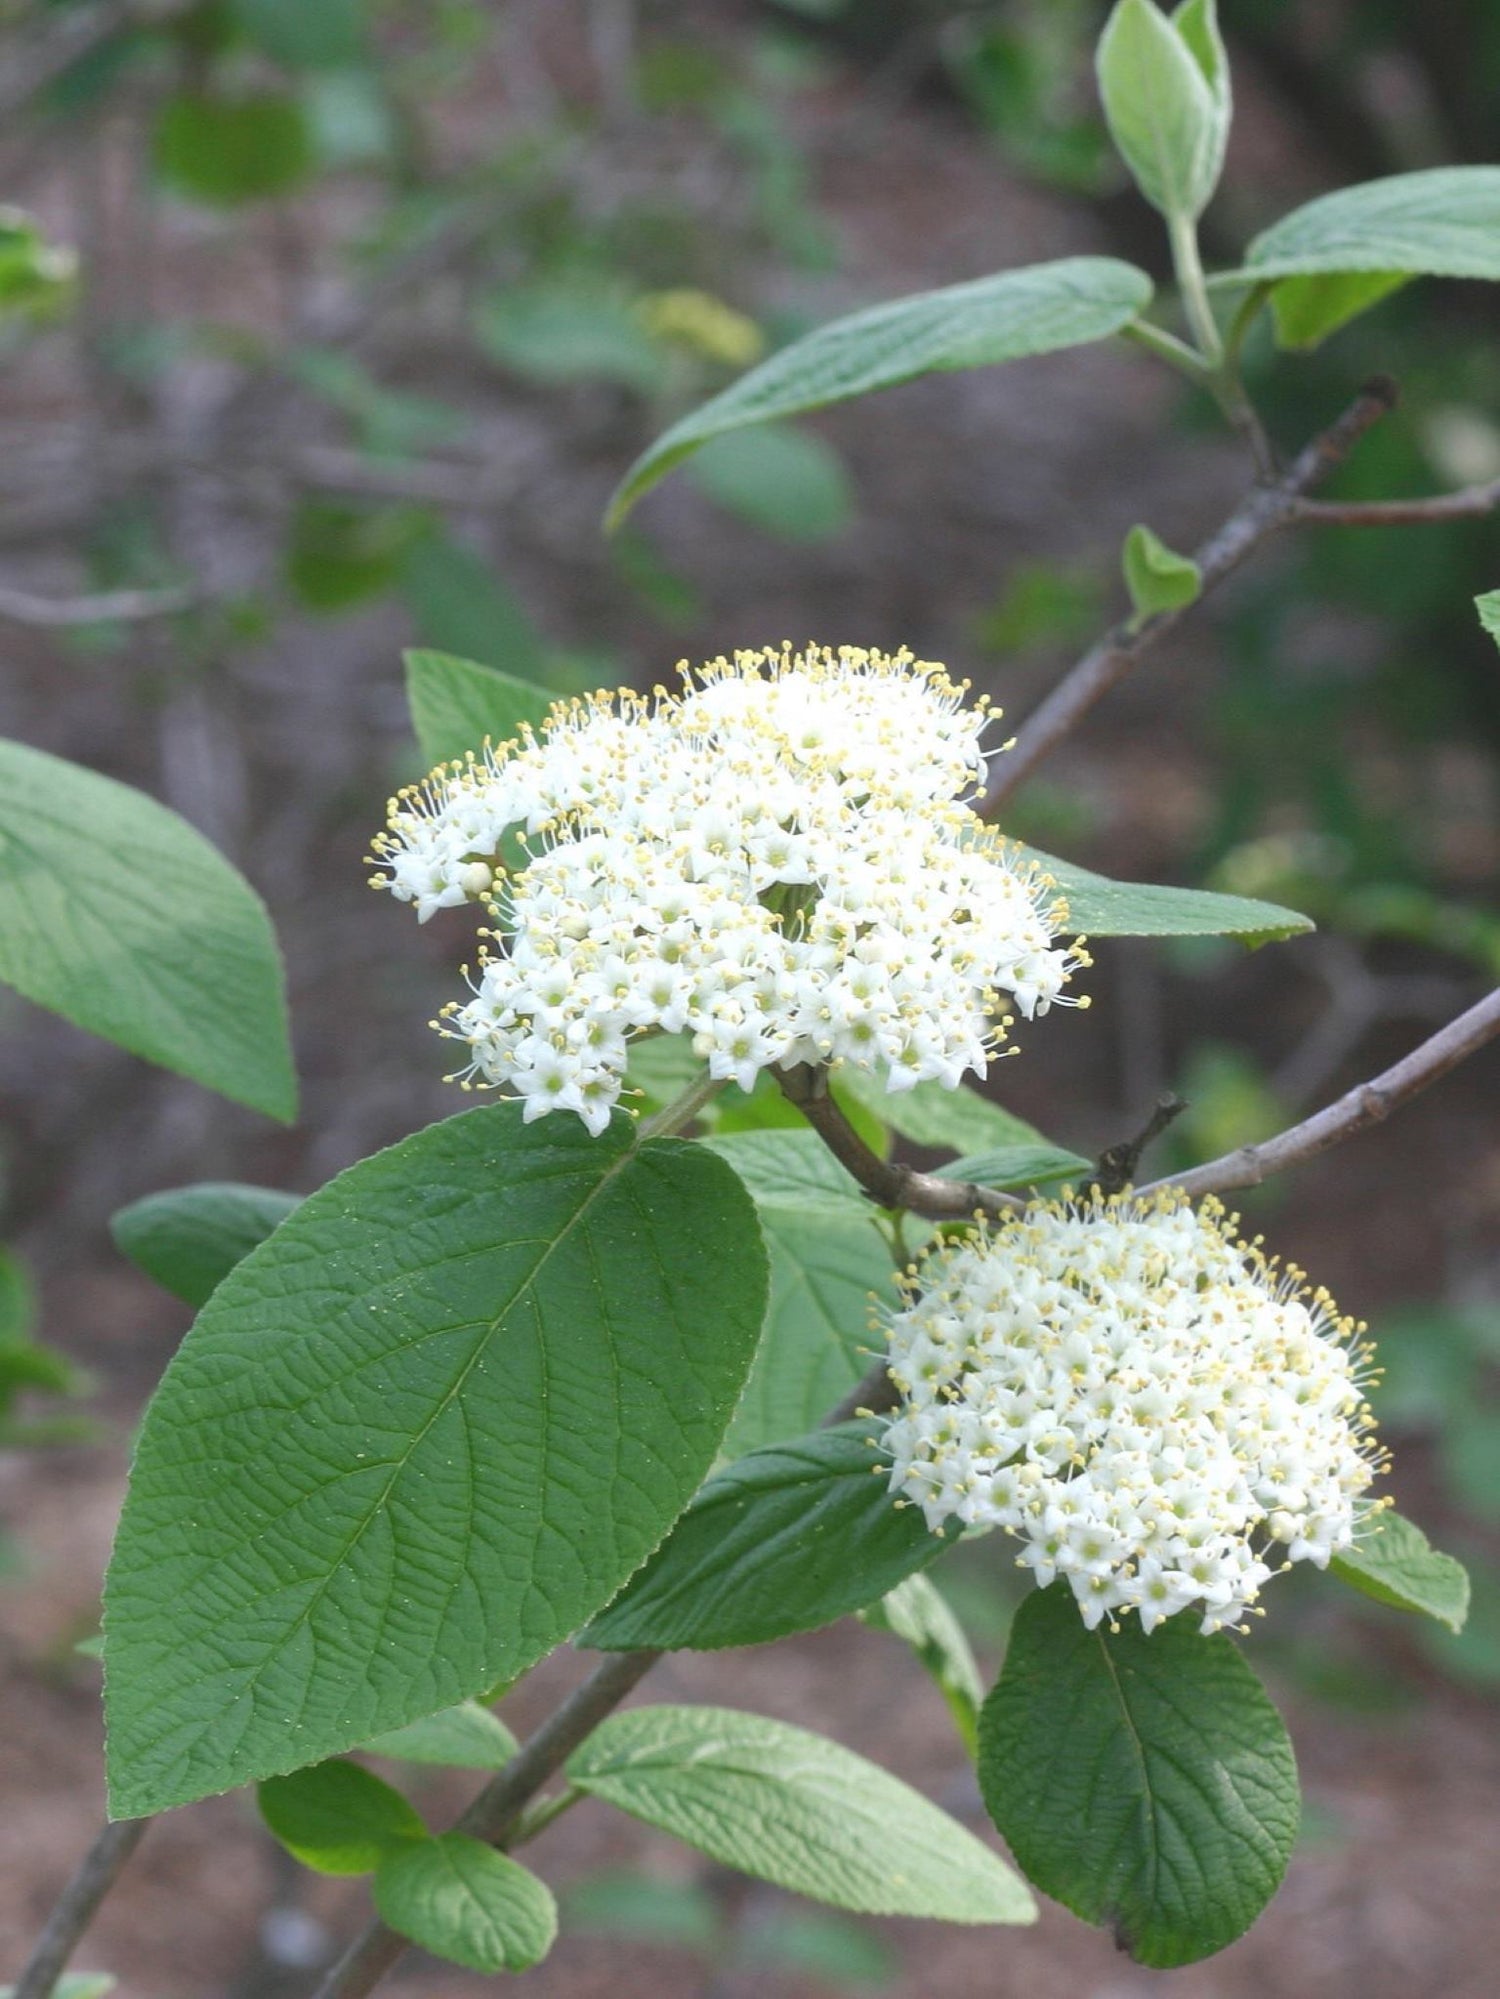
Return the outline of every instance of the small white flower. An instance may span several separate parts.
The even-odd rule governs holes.
[[[469,1050],[464,1076],[524,1101],[527,1119],[566,1108],[601,1130],[623,1083],[630,1038],[654,1031],[689,1034],[714,1075],[750,1089],[763,1069],[809,1061],[851,1065],[899,1089],[981,1075],[1007,1030],[1006,995],[1029,1017],[1054,1004],[1086,953],[1057,943],[1068,913],[1047,879],[976,821],[967,803],[985,768],[978,744],[988,719],[936,665],[847,648],[739,654],[683,676],[682,692],[645,701],[627,691],[556,706],[541,730],[440,769],[392,803],[388,830],[377,839],[378,885],[414,905],[419,919],[464,902],[482,901],[496,918],[470,998],[446,1008],[441,1029]]]
[[[1043,1586],[1065,1577],[1088,1627],[1134,1608],[1145,1630],[1190,1607],[1206,1632],[1236,1626],[1276,1567],[1306,1559],[1321,1567],[1352,1542],[1357,1522],[1372,1509],[1363,1496],[1381,1462],[1362,1386],[1369,1351],[1324,1291],[1310,1292],[1239,1238],[1216,1200],[1197,1207],[1169,1190],[1147,1201],[1127,1197],[1039,1203],[931,1253],[906,1282],[908,1304],[890,1320],[890,1371],[902,1400],[885,1433],[893,1489],[921,1504],[929,1524],[1000,1525],[1022,1542],[1018,1559]]]

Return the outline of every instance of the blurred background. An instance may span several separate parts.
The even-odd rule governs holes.
[[[1090,78],[1094,0],[0,0],[0,188],[67,257],[41,256],[23,220],[0,222],[0,730],[139,785],[184,813],[243,867],[268,901],[288,957],[304,1115],[286,1132],[0,994],[0,1501],[1,1923],[11,1972],[101,1811],[97,1666],[85,1656],[133,1425],[188,1317],[111,1250],[109,1213],[148,1190],[218,1176],[303,1190],[456,1104],[429,1021],[469,940],[461,918],[418,927],[366,888],[363,858],[392,786],[417,774],[398,659],[415,642],[478,658],[561,691],[666,677],[676,659],[787,639],[915,648],[989,690],[1015,722],[1122,604],[1117,551],[1135,520],[1189,548],[1235,504],[1250,470],[1209,407],[1139,352],[1108,346],[918,383],[803,424],[724,438],[654,492],[611,543],[598,523],[615,480],[663,425],[791,336],[861,304],[1060,254],[1112,251],[1167,276],[1163,239],[1108,148]],[[1267,894],[1317,916],[1319,935],[1252,954],[1217,942],[1101,946],[1090,1011],[1037,1023],[994,1085],[1010,1106],[1089,1156],[1130,1133],[1166,1086],[1190,1098],[1156,1170],[1263,1136],[1396,1057],[1500,975],[1500,665],[1470,600],[1500,583],[1500,525],[1284,535],[1163,647],[1017,798],[1008,829],[1113,874]],[[1254,1653],[1290,1708],[1309,1804],[1289,1883],[1247,1940],[1173,1980],[1183,1999],[1489,1996],[1500,1951],[1500,1050],[1492,1050],[1384,1128],[1245,1202],[1252,1222],[1373,1326],[1388,1373],[1379,1396],[1399,1504],[1474,1568],[1476,1611],[1462,1639],[1288,1578]],[[1032,1933],[853,1923],[737,1881],[598,1808],[565,1818],[536,1848],[574,1920],[532,1984],[538,1995],[956,1994],[1125,1999],[1158,1983],[1055,1908]],[[1231,263],[1253,229],[1324,188],[1409,167],[1498,157],[1500,8],[1487,0],[1223,0],[1238,106],[1226,182],[1206,221],[1210,262]],[[156,1827],[81,1954],[135,1999],[295,1995],[363,1911],[362,1887],[297,1875],[234,1795]],[[1252,353],[1253,387],[1283,448],[1321,428],[1374,369],[1399,378],[1403,401],[1337,481],[1345,497],[1419,493],[1500,475],[1500,300],[1488,287],[1415,283],[1309,357]],[[978,1794],[940,1698],[892,1637],[849,1625],[762,1653],[669,1661],[656,1695],[754,1706],[871,1750],[977,1821]],[[940,1576],[985,1665],[998,1659],[1016,1586],[1002,1547],[981,1542]],[[481,1981],[413,1956],[391,1989],[460,1999]],[[523,1729],[577,1671],[567,1660],[526,1682],[505,1711]],[[418,1794],[440,1823],[465,1790],[432,1778]]]

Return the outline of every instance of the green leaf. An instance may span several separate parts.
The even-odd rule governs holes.
[[[970,1757],[977,1755],[979,1714],[984,1692],[976,1661],[960,1622],[930,1576],[919,1573],[910,1576],[878,1602],[860,1612],[862,1620],[872,1628],[886,1630],[908,1644],[939,1687]]]
[[[1067,929],[1093,936],[1232,936],[1254,945],[1302,934],[1315,928],[1310,918],[1278,905],[1256,899],[1201,890],[1117,882],[1029,847],[1020,851],[1045,869],[1067,901],[1069,912]]]
[[[716,504],[755,527],[794,542],[819,541],[837,533],[848,524],[854,507],[849,478],[840,457],[822,440],[786,425],[770,425],[722,434],[701,447],[687,469],[689,478]]]
[[[287,1036],[280,956],[266,911],[252,888],[187,821],[130,787],[16,742],[0,741],[0,978],[37,1003],[135,1053],[284,1122],[296,1115],[296,1086]]]
[[[27,1342],[36,1322],[36,1304],[35,1287],[25,1263],[10,1249],[0,1244],[0,1345]]]
[[[1158,612],[1183,608],[1194,602],[1202,591],[1201,573],[1196,563],[1166,546],[1148,526],[1138,523],[1131,528],[1124,543],[1122,559],[1123,573],[1137,622]]]
[[[1091,1162],[1079,1154],[1041,1142],[1037,1145],[1017,1144],[962,1157],[945,1163],[941,1169],[944,1177],[969,1181],[982,1186],[998,1188],[1022,1187],[1073,1177],[1092,1171]]]
[[[363,1752],[403,1762],[482,1770],[500,1770],[517,1752],[519,1745],[511,1731],[493,1712],[472,1699],[373,1738],[359,1746]]]
[[[1457,166],[1403,173],[1337,190],[1290,212],[1250,243],[1242,270],[1215,275],[1214,284],[1228,285],[1318,273],[1357,272],[1500,280],[1500,166]]]
[[[1144,272],[1112,258],[1079,257],[1001,273],[880,305],[824,326],[783,349],[663,434],[631,468],[611,502],[607,525],[616,527],[639,497],[675,465],[712,439],[746,426],[784,418],[901,383],[925,374],[987,366],[1102,339],[1123,327],[1149,303],[1152,287]]]
[[[614,1714],[597,1729],[566,1765],[570,1782],[731,1867],[835,1906],[859,1912],[933,1917],[960,1923],[1023,1923],[1035,1920],[1035,1907],[1025,1887],[996,1855],[922,1796],[850,1751],[805,1730],[730,1709],[661,1706]]]
[[[589,381],[611,381],[644,395],[656,395],[666,379],[666,359],[628,298],[583,279],[561,277],[508,288],[482,301],[474,318],[480,346],[498,363],[527,379],[551,387]]]
[[[165,1289],[195,1307],[201,1307],[232,1268],[275,1229],[300,1203],[300,1196],[241,1183],[207,1182],[146,1196],[114,1214],[109,1224],[114,1243],[123,1255]]]
[[[945,1539],[929,1530],[918,1507],[897,1507],[889,1488],[889,1459],[870,1439],[872,1423],[859,1420],[747,1454],[712,1477],[650,1561],[586,1630],[579,1642],[601,1649],[714,1649],[765,1643],[794,1632],[815,1629],[868,1605],[941,1554]]]
[[[874,1341],[871,1329],[873,1299],[893,1307],[897,1302],[889,1250],[872,1220],[844,1220],[823,1212],[801,1213],[794,1209],[766,1205],[758,1212],[770,1264],[770,1298],[754,1366],[724,1443],[731,1457],[808,1432],[865,1372]]]
[[[383,1922],[432,1954],[481,1973],[521,1972],[543,1960],[558,1933],[556,1905],[546,1884],[519,1863],[481,1841],[457,1832],[426,1840],[382,1861],[374,1882],[375,1905]]]
[[[748,1369],[764,1311],[765,1258],[749,1197],[723,1162],[680,1140],[639,1144],[624,1114],[596,1139],[568,1115],[525,1124],[520,1105],[500,1104],[450,1118],[353,1167],[312,1196],[222,1282],[173,1361],[144,1422],[106,1591],[111,1794],[117,1816],[143,1814],[354,1746],[522,1672],[601,1608],[656,1546],[708,1473]]]
[[[1380,1603],[1434,1618],[1456,1634],[1462,1630],[1467,1617],[1470,1594],[1469,1578],[1461,1562],[1432,1548],[1420,1528],[1396,1512],[1384,1510],[1354,1547],[1332,1559],[1332,1573]]]
[[[836,1160],[816,1134],[806,1129],[773,1128],[712,1135],[700,1141],[733,1168],[761,1210],[788,1209],[806,1216],[819,1214],[867,1225],[873,1217],[872,1203],[846,1169]]]
[[[1246,1930],[1279,1885],[1296,1835],[1300,1810],[1292,1747],[1276,1711],[1229,1636],[1204,1636],[1179,1615],[1146,1634],[1132,1617],[1115,1632],[1085,1629],[1069,1586],[1061,1582],[1028,1597],[1015,1618],[1004,1669],[981,1715],[979,1778],[987,1809],[1031,1882],[1088,1921],[1112,1928],[1121,1947],[1142,1963],[1161,1969],[1192,1962],[1225,1947]]]
[[[1286,350],[1308,351],[1314,347],[1406,283],[1408,274],[1401,272],[1334,272],[1282,279],[1271,290],[1271,304],[1277,345]]]
[[[0,205],[0,326],[8,319],[47,320],[67,307],[76,296],[77,256],[71,249],[50,242],[38,224],[26,212],[8,205]]]
[[[1500,590],[1495,590],[1477,596],[1474,600],[1481,625],[1500,646]]]
[[[444,532],[433,531],[418,537],[405,552],[400,571],[400,591],[424,645],[467,660],[480,661],[528,680],[541,672],[546,659],[542,640],[525,609],[486,561]]]
[[[311,611],[335,616],[394,587],[406,554],[420,528],[420,518],[403,508],[359,506],[319,499],[304,499],[297,507],[290,526],[284,559],[287,580],[298,601]]]
[[[1044,1153],[1057,1150],[1033,1126],[965,1084],[951,1090],[934,1081],[920,1083],[908,1091],[887,1092],[877,1079],[854,1070],[840,1071],[837,1085],[885,1124],[915,1144],[977,1155],[1015,1147]]]
[[[271,59],[290,69],[325,69],[356,64],[364,51],[364,0],[231,0],[233,14],[249,39]]]
[[[153,145],[156,172],[176,193],[211,206],[227,207],[286,194],[307,178],[314,164],[314,151],[304,111],[295,97],[266,90],[236,95],[185,92],[167,100],[157,115]]]
[[[478,750],[487,739],[499,745],[516,737],[523,723],[537,728],[553,706],[554,697],[539,687],[488,666],[436,651],[410,650],[404,654],[407,696],[414,730],[424,756],[433,766]]]
[[[340,1759],[321,1763],[261,1782],[257,1791],[261,1814],[273,1834],[295,1857],[318,1872],[333,1875],[356,1875],[372,1871],[386,1854],[426,1839],[426,1827],[408,1800],[386,1782],[355,1763]]]
[[[1222,166],[1230,116],[1228,70],[1211,0],[1195,0],[1169,21],[1151,0],[1117,0],[1096,51],[1098,83],[1110,134],[1143,195],[1164,215],[1192,220],[1202,212],[1216,187]]]
[[[656,1875],[614,1868],[571,1883],[562,1890],[562,1909],[568,1930],[582,1928],[607,1934],[617,1945],[622,1938],[653,1945],[681,1948],[707,1956],[717,1953],[722,1925],[713,1892],[696,1882],[659,1879]]]

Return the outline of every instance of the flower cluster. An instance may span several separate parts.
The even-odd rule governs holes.
[[[1369,1351],[1324,1292],[1306,1292],[1299,1271],[1279,1272],[1210,1199],[1196,1209],[1180,1194],[1033,1204],[989,1230],[937,1249],[907,1281],[908,1302],[890,1325],[890,1371],[903,1403],[885,1433],[893,1489],[919,1502],[934,1530],[949,1520],[1004,1527],[1024,1543],[1019,1559],[1043,1585],[1065,1576],[1088,1625],[1133,1607],[1149,1632],[1160,1619],[1192,1607],[1207,1632],[1238,1623],[1277,1564],[1306,1559],[1321,1567],[1352,1542],[1362,1496],[1379,1466],[1362,1385]]]
[[[389,830],[376,843],[380,885],[427,915],[469,900],[485,901],[495,919],[468,1002],[450,1004],[439,1025],[470,1050],[465,1076],[524,1100],[527,1119],[566,1107],[599,1132],[620,1094],[630,1038],[652,1030],[689,1034],[712,1075],[749,1089],[767,1066],[839,1061],[883,1076],[893,1090],[980,1073],[1008,1027],[1001,994],[1028,1016],[1047,1010],[1084,954],[1055,944],[1068,913],[1044,876],[981,825],[965,802],[986,775],[979,740],[988,719],[935,664],[850,649],[740,654],[683,676],[682,691],[646,699],[624,692],[557,706],[541,730],[445,767],[392,803]]]

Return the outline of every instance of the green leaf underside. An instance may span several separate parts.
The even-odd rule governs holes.
[[[972,1649],[953,1610],[930,1577],[919,1572],[908,1577],[891,1592],[860,1614],[871,1628],[885,1630],[906,1643],[938,1685],[970,1757],[977,1756],[979,1713],[985,1693]]]
[[[136,1054],[284,1122],[296,1116],[296,1085],[288,1042],[280,956],[266,909],[245,879],[184,819],[132,788],[22,744],[0,740],[0,977],[27,998]]]
[[[1091,1162],[1076,1153],[1047,1145],[1036,1147],[1018,1145],[961,1157],[943,1165],[944,1177],[970,1181],[982,1186],[1004,1188],[1028,1186],[1077,1176],[1091,1171]]]
[[[1222,161],[1228,117],[1228,86],[1220,48],[1213,87],[1201,58],[1218,44],[1216,26],[1210,42],[1203,22],[1197,23],[1196,50],[1152,0],[1121,0],[1111,14],[1097,50],[1098,80],[1110,133],[1142,193],[1162,214],[1196,217],[1212,193]]]
[[[201,1307],[232,1268],[300,1205],[300,1196],[241,1183],[207,1182],[149,1195],[120,1210],[111,1218],[110,1230],[118,1250],[159,1285],[194,1307]]]
[[[871,1328],[873,1299],[892,1307],[897,1303],[890,1252],[871,1218],[861,1221],[767,1205],[758,1214],[769,1260],[770,1294],[760,1344],[750,1376],[724,1442],[725,1453],[734,1458],[759,1447],[797,1437],[813,1428],[865,1372],[876,1337]]]
[[[805,1129],[772,1128],[710,1136],[700,1141],[733,1168],[760,1209],[789,1209],[805,1215],[822,1214],[868,1225],[873,1215],[872,1205],[850,1173],[832,1156],[817,1134]]]
[[[1183,608],[1195,601],[1201,591],[1201,574],[1195,562],[1168,547],[1149,527],[1139,523],[1131,528],[1125,542],[1122,560],[1126,584],[1135,614],[1146,617],[1158,612]]]
[[[1027,1890],[1000,1858],[921,1795],[850,1751],[805,1730],[737,1711],[705,1707],[645,1707],[609,1717],[567,1763],[569,1781],[730,1867],[835,1906],[862,1913],[923,1916],[963,1923],[1022,1923],[1034,1920],[1036,1910]]]
[[[523,722],[538,728],[554,704],[555,697],[540,687],[493,668],[437,651],[413,649],[405,652],[406,687],[413,728],[424,757],[434,766],[479,751],[487,738],[498,745],[516,736]]]
[[[1110,1927],[1138,1962],[1161,1969],[1191,1962],[1225,1947],[1248,1928],[1281,1881],[1300,1818],[1292,1745],[1276,1711],[1231,1639],[1222,1633],[1207,1638],[1179,1615],[1146,1634],[1132,1617],[1115,1633],[1085,1630],[1069,1586],[1060,1582],[1027,1598],[1015,1620],[1004,1668],[981,1716],[979,1778],[988,1811],[1031,1882],[1088,1921]]]
[[[609,524],[615,527],[639,497],[700,445],[736,429],[813,410],[929,374],[986,366],[1095,341],[1118,331],[1148,305],[1153,288],[1145,273],[1113,258],[1078,257],[996,274],[876,306],[819,328],[775,354],[719,395],[669,428],[630,469],[610,505]]]
[[[521,1673],[602,1607],[659,1542],[709,1470],[754,1353],[765,1297],[765,1259],[750,1200],[724,1163],[678,1140],[635,1145],[633,1123],[621,1114],[598,1139],[569,1116],[524,1125],[519,1106],[502,1104],[455,1116],[353,1167],[320,1190],[225,1280],[182,1345],[145,1420],[105,1596],[111,1802],[117,1816],[149,1812],[347,1749]]]
[[[1403,272],[1333,272],[1286,278],[1276,281],[1270,297],[1277,344],[1289,350],[1310,350],[1404,285],[1411,274]]]
[[[1313,921],[1297,912],[1262,900],[1195,889],[1117,882],[1032,848],[1019,850],[1046,870],[1069,905],[1068,930],[1090,936],[1231,936],[1253,944],[1279,940],[1314,929]]]
[[[386,1854],[426,1838],[426,1827],[410,1803],[388,1783],[356,1764],[338,1758],[263,1782],[257,1789],[261,1815],[274,1835],[296,1858],[317,1871],[332,1875],[357,1875],[372,1871]]]
[[[1395,273],[1500,280],[1500,166],[1459,166],[1419,170],[1339,189],[1292,211],[1251,241],[1241,270],[1216,274],[1212,282],[1223,285],[1324,272]]]
[[[953,1091],[934,1081],[920,1083],[908,1091],[887,1092],[877,1079],[848,1068],[838,1071],[838,1086],[892,1129],[915,1144],[973,1155],[1016,1148],[1048,1153],[1059,1150],[1029,1123],[964,1084]]]
[[[435,1955],[481,1973],[527,1970],[546,1956],[558,1932],[556,1906],[547,1885],[519,1863],[481,1841],[460,1833],[449,1833],[408,1848],[382,1862],[373,1885],[376,1907],[384,1923]]]
[[[889,1460],[869,1440],[877,1425],[860,1419],[742,1457],[712,1477],[657,1553],[585,1632],[581,1642],[602,1649],[712,1649],[765,1643],[794,1632],[815,1629],[870,1604],[942,1553],[945,1538],[928,1530],[919,1507],[897,1508],[888,1486]]]
[[[518,1752],[518,1742],[507,1726],[487,1708],[474,1701],[465,1701],[431,1716],[377,1736],[360,1745],[361,1752],[409,1763],[472,1769],[500,1769]]]
[[[1372,1522],[1355,1547],[1332,1559],[1332,1572],[1367,1596],[1389,1606],[1429,1616],[1458,1634],[1466,1623],[1470,1597],[1469,1577],[1461,1562],[1432,1548],[1421,1529],[1398,1513],[1386,1510]]]
[[[1479,594],[1475,599],[1476,610],[1482,627],[1500,646],[1500,589]]]

